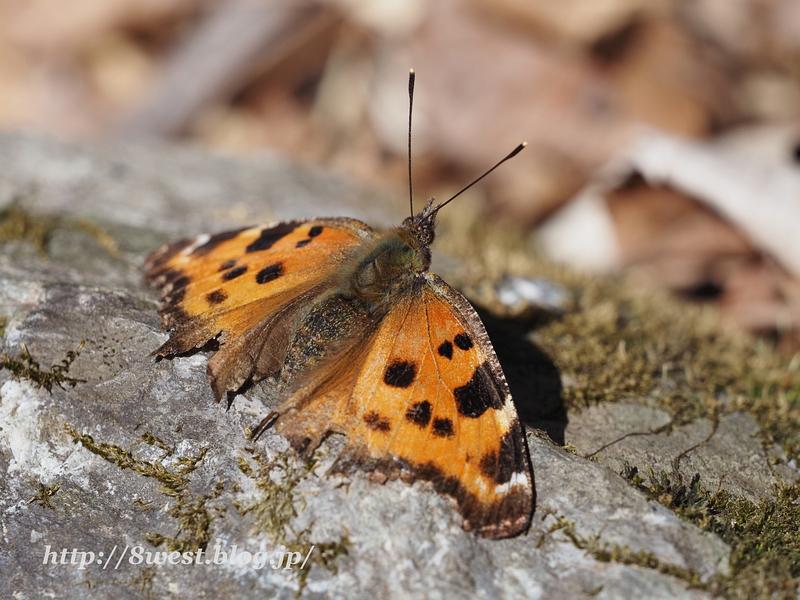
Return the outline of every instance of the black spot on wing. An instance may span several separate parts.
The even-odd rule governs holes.
[[[448,339],[438,347],[437,351],[439,355],[444,357],[448,359],[452,359],[453,353],[453,345]]]
[[[316,225],[310,228],[308,235],[309,237],[305,239],[298,241],[295,246],[297,248],[301,248],[306,246],[311,243],[312,239],[320,235],[324,229],[323,226]]]
[[[476,418],[481,416],[488,408],[501,409],[504,404],[504,398],[494,385],[491,378],[488,364],[484,362],[476,368],[472,377],[466,384],[455,389],[454,393],[459,413],[467,417]]]
[[[384,375],[384,382],[389,386],[401,388],[407,388],[412,384],[415,378],[417,368],[415,364],[407,361],[396,360],[386,368]]]
[[[235,259],[230,259],[225,261],[220,265],[219,272],[224,271],[229,269],[233,267],[237,264],[237,260]]]
[[[279,278],[284,274],[283,263],[275,263],[264,268],[257,273],[256,278],[257,283],[264,284]]]
[[[175,290],[184,288],[190,283],[190,279],[186,276],[180,276],[172,282],[172,289]]]
[[[277,242],[294,231],[297,227],[298,223],[294,221],[289,221],[277,225],[271,228],[262,230],[259,237],[246,247],[246,252],[250,253],[258,251],[268,250]]]
[[[455,344],[462,350],[466,351],[472,348],[474,344],[472,340],[468,334],[464,333],[459,333],[461,334],[456,335],[454,339]]]
[[[515,422],[511,429],[501,437],[499,452],[493,451],[483,455],[479,465],[483,475],[499,484],[507,483],[511,478],[525,463],[524,458],[520,453],[524,451],[518,439],[521,429],[519,423]]]
[[[487,453],[482,456],[479,465],[482,474],[489,479],[494,479],[498,469],[498,454],[493,451]]]
[[[373,411],[364,415],[363,420],[368,428],[375,431],[389,432],[391,428],[389,420],[378,413]]]
[[[429,424],[431,417],[431,404],[427,400],[413,404],[406,413],[405,418],[409,421],[423,428]]]
[[[432,430],[434,435],[438,437],[452,437],[454,433],[453,423],[451,419],[447,418],[434,418]]]
[[[206,299],[209,304],[214,305],[220,304],[226,300],[228,296],[223,290],[218,289],[213,291],[206,295]]]
[[[208,241],[194,249],[191,254],[195,256],[202,256],[208,254],[218,246],[224,242],[236,238],[244,229],[223,232],[212,235]]]
[[[228,271],[223,274],[222,279],[228,281],[234,279],[244,274],[247,270],[247,265],[242,265],[242,266],[234,268]]]

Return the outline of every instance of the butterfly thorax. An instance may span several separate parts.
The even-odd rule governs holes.
[[[403,294],[411,290],[415,277],[428,268],[429,262],[424,251],[415,242],[414,238],[404,228],[397,228],[381,237],[359,258],[353,269],[345,278],[346,295],[355,297],[368,307],[368,312],[385,307],[392,297],[397,298],[397,294]]]
[[[367,312],[373,313],[388,308],[389,302],[411,292],[415,280],[429,268],[431,260],[430,245],[434,240],[435,218],[436,212],[431,198],[423,211],[412,217],[407,218],[401,226],[393,229],[377,239],[353,260],[352,267],[345,272],[342,288],[345,296],[357,299],[366,308]]]

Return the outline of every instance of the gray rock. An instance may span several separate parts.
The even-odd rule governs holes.
[[[703,485],[711,491],[721,487],[735,495],[757,502],[761,497],[771,497],[775,480],[766,454],[758,437],[758,425],[749,413],[738,412],[721,416],[716,426],[709,419],[700,419],[676,428],[671,432],[651,433],[667,425],[671,419],[665,411],[628,403],[607,403],[589,408],[576,415],[571,415],[565,434],[567,442],[573,445],[580,456],[595,457],[597,461],[620,473],[626,462],[636,467],[649,466],[656,472],[663,471],[670,473],[677,458],[680,471],[689,476],[699,473]]]
[[[98,219],[120,246],[116,256],[68,222],[52,239],[47,259],[14,243],[0,247],[0,316],[9,317],[2,348],[9,356],[20,357],[24,345],[41,365],[57,364],[84,339],[84,349],[70,367],[69,377],[86,381],[45,390],[0,370],[0,522],[4,544],[0,557],[0,597],[34,598],[51,595],[87,598],[293,596],[304,580],[303,597],[494,598],[621,598],[702,598],[708,596],[657,570],[598,560],[579,546],[584,542],[648,552],[659,561],[699,573],[704,580],[727,569],[728,546],[647,499],[607,466],[573,455],[544,438],[528,434],[538,496],[534,522],[528,534],[504,541],[483,540],[463,531],[453,503],[422,484],[374,483],[361,474],[346,481],[323,475],[343,440],[334,438],[324,444],[316,466],[305,467],[287,453],[287,442],[270,430],[254,446],[244,433],[280,400],[268,381],[235,398],[230,409],[215,403],[205,377],[206,354],[156,361],[149,354],[167,338],[159,329],[155,296],[139,284],[143,254],[172,235],[221,229],[267,213],[282,217],[345,213],[379,222],[390,212],[371,195],[329,174],[305,172],[276,158],[237,160],[166,146],[95,148],[60,144],[32,137],[0,135],[0,203],[18,197],[26,208]],[[199,542],[207,549],[199,564],[132,565],[129,559],[166,549],[154,533],[187,550]],[[254,556],[280,562],[296,533],[298,557],[311,556],[305,569],[254,568]],[[250,564],[230,563],[232,547],[250,553]],[[347,553],[323,562],[320,553],[326,543],[329,553],[346,548]],[[594,440],[587,420],[581,434],[591,452]],[[714,468],[714,447],[696,459]],[[651,410],[647,423],[662,424],[665,417]],[[247,203],[247,211],[230,211],[235,202]],[[78,564],[50,564],[74,556]],[[518,402],[536,402],[522,393]],[[741,417],[730,417],[744,431]]]

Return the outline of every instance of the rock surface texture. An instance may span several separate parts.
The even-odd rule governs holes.
[[[530,429],[528,436],[538,501],[530,532],[508,541],[483,540],[463,531],[453,503],[421,484],[375,483],[360,475],[344,481],[323,475],[342,440],[326,441],[312,466],[297,462],[284,439],[270,431],[253,445],[245,433],[280,399],[268,382],[254,387],[227,407],[215,403],[205,377],[206,353],[155,362],[150,353],[168,338],[160,329],[155,294],[140,284],[145,253],[172,238],[278,218],[350,215],[380,226],[392,222],[391,200],[368,193],[329,174],[304,171],[272,156],[245,160],[211,156],[197,150],[164,146],[101,148],[68,145],[21,135],[0,136],[0,208],[16,203],[29,215],[55,215],[39,249],[28,241],[9,241],[0,247],[0,317],[6,318],[1,350],[24,366],[26,350],[45,372],[85,342],[62,381],[50,386],[0,370],[0,522],[2,529],[0,596],[21,598],[274,597],[421,598],[699,598],[710,596],[662,570],[596,558],[587,545],[647,552],[658,564],[675,566],[708,579],[727,570],[730,548],[646,497],[618,474],[626,462],[661,469],[686,450],[691,472],[701,472],[706,481],[757,499],[774,479],[750,416],[738,413],[723,418],[714,432],[710,423],[696,422],[669,433],[652,433],[670,420],[662,411],[622,403],[592,408],[570,418],[564,439],[578,451],[576,455]],[[536,397],[515,399],[535,407]]]

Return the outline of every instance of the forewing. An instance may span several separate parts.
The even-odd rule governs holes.
[[[279,370],[295,326],[315,299],[338,285],[338,274],[342,264],[359,251],[376,233],[358,220],[339,218],[283,222],[189,239],[166,245],[152,253],[147,260],[146,282],[162,289],[162,307],[159,312],[164,330],[170,331],[170,339],[155,352],[163,356],[187,352],[217,338],[223,347],[209,362],[209,377],[218,399],[224,392],[237,389],[251,376],[263,377]]]

